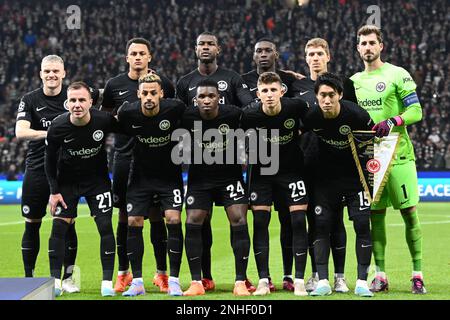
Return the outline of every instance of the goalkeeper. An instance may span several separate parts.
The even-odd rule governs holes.
[[[388,281],[385,270],[386,226],[385,227],[386,208],[390,206],[400,211],[405,224],[405,235],[413,263],[412,284],[412,293],[419,294],[427,293],[423,283],[422,267],[422,233],[416,206],[419,202],[418,185],[414,151],[413,146],[407,132],[406,126],[420,121],[422,117],[421,105],[415,91],[416,85],[408,72],[403,68],[381,61],[380,54],[383,49],[383,43],[381,31],[377,26],[367,25],[360,28],[357,33],[357,49],[365,66],[365,70],[357,73],[351,77],[359,105],[367,110],[376,124],[373,129],[378,137],[387,136],[391,131],[399,133],[399,143],[388,179],[379,201],[373,204],[371,218],[372,230],[373,252],[377,270],[377,274],[371,285],[372,292],[388,291]]]

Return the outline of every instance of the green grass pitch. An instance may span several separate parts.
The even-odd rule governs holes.
[[[390,292],[377,294],[371,299],[383,300],[390,299],[394,300],[405,299],[435,300],[450,299],[450,251],[448,247],[450,240],[450,203],[420,203],[419,212],[423,233],[423,269],[425,282],[428,294],[421,296],[410,294],[411,263],[404,235],[404,226],[399,212],[389,210],[387,217],[387,236],[388,240],[386,266],[390,284]],[[147,294],[133,299],[144,300],[190,299],[197,300],[213,299],[230,300],[236,299],[232,294],[234,279],[234,264],[232,251],[229,240],[229,224],[222,208],[215,208],[212,222],[213,228],[212,273],[215,279],[217,288],[214,292],[208,292],[205,296],[189,298],[185,297],[170,297],[158,291],[151,283],[155,268],[154,257],[149,235],[149,222],[144,226],[145,250],[143,268]],[[87,205],[80,205],[76,227],[79,241],[77,263],[81,271],[81,293],[69,295],[65,294],[57,300],[98,300],[103,299],[100,294],[101,272],[99,253],[99,237],[93,219],[89,217]],[[24,224],[18,205],[7,206],[3,205],[0,210],[0,277],[23,277],[23,270],[20,247]],[[279,224],[277,214],[273,212],[270,227],[270,271],[277,291],[266,297],[249,297],[248,300],[295,300],[316,300],[321,298],[313,297],[297,297],[290,293],[281,290],[283,273],[279,237]],[[368,299],[356,297],[352,292],[356,279],[356,260],[354,250],[354,232],[350,221],[346,219],[347,236],[346,275],[351,292],[344,294],[333,294],[322,299],[333,300]],[[49,268],[47,250],[51,224],[48,214],[41,227],[41,247],[34,276],[41,277],[49,277]],[[180,279],[184,291],[190,284],[190,276],[187,261],[184,255],[181,268]],[[257,284],[257,273],[252,251],[247,276]],[[252,215],[250,210],[248,216],[250,233],[252,233]],[[115,209],[113,218],[114,230],[117,223],[117,214]],[[309,260],[305,278],[310,276]],[[131,299],[120,296],[106,299]],[[332,262],[330,258],[330,275],[333,274]],[[183,221],[186,216],[183,211]]]

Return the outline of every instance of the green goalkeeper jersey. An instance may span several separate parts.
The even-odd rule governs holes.
[[[415,160],[414,150],[407,131],[406,126],[412,124],[421,120],[422,114],[421,106],[419,100],[415,91],[416,85],[409,73],[403,68],[385,62],[381,67],[370,72],[363,71],[355,74],[350,78],[354,84],[358,104],[368,112],[375,123],[400,115],[403,120],[403,125],[394,127],[391,132],[399,132],[399,143],[396,154],[394,158],[394,163],[400,163],[412,160]]]

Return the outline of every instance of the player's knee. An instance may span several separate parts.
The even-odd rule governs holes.
[[[373,215],[380,214],[386,214],[386,209],[381,209],[379,210],[371,210],[371,214]]]
[[[370,234],[370,221],[369,216],[360,216],[358,217],[354,217],[353,219],[353,223],[354,229],[356,234],[360,236],[369,236]]]
[[[330,236],[331,228],[331,221],[328,219],[324,219],[318,218],[317,220],[316,218],[315,231],[315,237],[316,239],[325,238]]]
[[[229,221],[230,219],[230,223],[232,226],[236,226],[243,225],[247,224],[247,220],[245,215],[232,215],[234,216],[230,216]]]
[[[416,211],[416,206],[411,206],[413,207],[409,207],[404,209],[400,209],[400,211],[402,215],[406,214],[410,214]]]
[[[203,224],[204,218],[201,216],[192,214],[187,216],[186,223],[190,224],[194,224],[199,225]]]
[[[95,219],[95,220],[99,234],[102,236],[113,234],[113,232],[111,216],[97,216]]]
[[[177,224],[181,223],[181,216],[179,215],[166,215],[166,224]]]
[[[144,223],[144,217],[142,216],[129,216],[128,219],[128,225],[134,227],[142,227]]]
[[[42,221],[42,219],[33,219],[25,218],[25,221],[29,223],[41,223]]]
[[[52,228],[51,232],[50,239],[65,239],[66,234],[69,227],[69,223],[63,219],[58,219],[54,218],[52,224]]]
[[[126,223],[128,220],[128,215],[126,209],[127,208],[119,208],[119,211],[118,216],[119,222]]]

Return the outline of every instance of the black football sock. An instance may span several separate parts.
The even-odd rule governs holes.
[[[212,240],[211,218],[207,216],[203,223],[202,228],[202,242],[203,246],[202,253],[202,270],[203,278],[212,279],[211,268],[211,250],[212,244],[213,238]]]
[[[330,245],[329,234],[327,237],[323,238],[317,238],[315,241],[314,248],[316,260],[316,264],[318,275],[320,280],[327,279],[329,279],[328,263],[330,251]]]
[[[249,255],[250,247],[250,240],[248,230],[248,224],[244,224],[246,225],[232,226],[233,240],[232,246],[235,259],[236,281],[242,281],[247,279],[246,272],[248,264]]]
[[[268,264],[269,266],[269,231],[268,229],[270,221],[271,216],[270,211],[261,210],[257,210],[252,212],[254,217],[253,222],[253,228],[254,232],[253,237],[253,244],[254,254],[256,262],[259,278],[269,278]]]
[[[283,208],[279,210],[278,214],[280,225],[280,240],[282,256],[283,263],[283,267],[284,275],[292,275],[293,257],[293,243],[292,245],[293,240],[291,216],[288,208]]]
[[[306,210],[298,210],[290,213],[293,233],[293,251],[295,262],[295,278],[300,279],[304,279],[304,275],[307,261],[308,244],[306,226]]]
[[[65,250],[65,239],[67,231],[69,227],[69,223],[61,219],[53,219],[51,233],[49,241],[48,252],[49,256],[50,272],[51,276],[57,279],[61,279],[62,267],[64,258]]]
[[[310,262],[312,271],[312,273],[317,273],[314,250],[315,232],[315,220],[314,216],[315,214],[311,205],[311,208],[312,209],[308,208],[307,216],[308,228],[308,249],[310,258]],[[312,210],[312,212],[308,211]]]
[[[22,246],[22,256],[24,267],[25,273],[25,277],[33,277],[34,270],[36,261],[40,248],[40,238],[39,231],[41,226],[41,222],[35,223],[25,222],[25,229],[23,234],[21,248]]]
[[[369,266],[371,261],[372,251],[372,244],[370,230],[370,217],[359,216],[353,219],[354,227],[356,234],[356,253],[358,265],[358,279],[363,280],[367,280]]]
[[[164,220],[152,222],[150,222],[151,226],[150,234],[151,242],[153,246],[154,250],[154,254],[156,262],[156,266],[158,271],[167,271],[167,231],[166,226]]]
[[[193,280],[200,281],[202,272],[201,268],[202,264],[201,262],[202,252],[202,225],[193,224],[185,223],[186,231],[185,240],[186,254],[192,279]]]
[[[142,278],[142,262],[144,250],[144,246],[143,237],[142,233],[143,227],[128,226],[127,247],[127,255],[130,262],[133,274],[133,278]]]
[[[338,218],[332,231],[331,230],[330,243],[333,258],[334,266],[335,273],[344,274],[345,269],[346,249],[346,231],[343,220],[342,218]]]
[[[183,238],[181,222],[176,224],[167,224],[168,236],[168,241],[167,243],[169,259],[170,269],[170,277],[178,277],[181,264],[182,255],[183,247]]]
[[[100,244],[100,254],[102,266],[103,274],[103,280],[111,281],[113,276],[114,269],[115,255],[115,250],[116,246],[113,229],[112,225],[111,216],[96,216],[95,220],[99,234],[101,239]]]
[[[75,226],[75,222],[70,224],[66,235],[65,250],[64,263],[64,272],[63,279],[67,279],[67,278],[71,277],[75,263],[77,252],[78,241]]]
[[[116,233],[118,264],[119,262],[118,271],[127,271],[129,267],[129,260],[127,254],[127,243],[128,223],[126,222],[119,222],[117,226]]]

